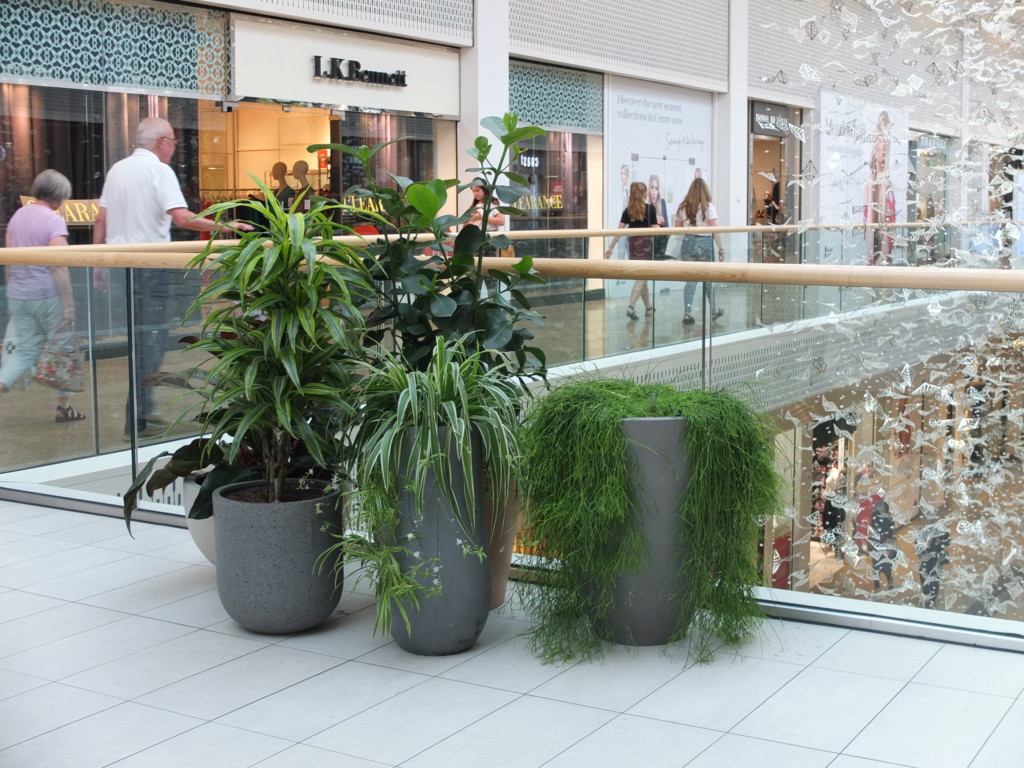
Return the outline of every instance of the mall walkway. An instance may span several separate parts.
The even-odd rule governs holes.
[[[761,636],[738,654],[722,653],[711,665],[693,666],[684,649],[668,654],[657,648],[612,651],[600,662],[560,666],[542,666],[524,647],[528,620],[508,606],[492,614],[477,648],[455,657],[424,658],[410,655],[373,633],[373,597],[346,588],[338,618],[318,631],[288,638],[249,634],[227,618],[216,596],[214,570],[202,559],[184,530],[136,523],[133,541],[121,521],[0,501],[0,765],[4,768],[175,768],[245,768],[515,767],[772,768],[1016,768],[1024,755],[1024,655],[778,620],[767,621]]]

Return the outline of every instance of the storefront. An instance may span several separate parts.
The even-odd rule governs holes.
[[[509,110],[519,115],[521,121],[542,127],[547,131],[545,135],[527,142],[525,152],[518,157],[513,170],[527,178],[530,194],[519,200],[517,206],[525,215],[511,218],[511,230],[538,230],[581,229],[600,225],[600,189],[604,120],[604,77],[600,74],[512,60],[509,67]],[[581,239],[523,242],[520,248],[536,258],[587,258],[587,242]]]
[[[948,260],[950,253],[950,244],[944,220],[950,207],[948,169],[951,163],[952,138],[911,131],[909,137],[909,172],[907,222],[921,222],[927,226],[909,232],[908,239],[915,245],[910,254],[915,264],[925,266]]]
[[[802,201],[800,185],[789,183],[800,173],[802,144],[797,136],[802,118],[801,110],[783,105],[753,100],[750,104],[750,139],[749,143],[750,171],[748,186],[748,224],[774,225],[794,223],[800,219]],[[777,263],[798,263],[800,259],[800,240],[782,232],[762,235],[754,235],[751,240],[751,259],[756,262]]]

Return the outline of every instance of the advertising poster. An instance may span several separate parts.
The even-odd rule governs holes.
[[[820,223],[854,227],[838,233],[823,233],[822,262],[827,263],[860,264],[889,264],[906,262],[905,244],[896,232],[864,228],[865,224],[881,225],[907,220],[906,203],[908,191],[908,121],[904,111],[831,93],[822,93],[820,113]]]
[[[630,184],[637,180],[647,185],[649,198],[669,226],[696,173],[700,173],[711,188],[713,199],[716,191],[710,171],[712,152],[712,96],[673,86],[619,77],[609,77],[605,131],[606,155],[606,227],[616,228],[627,203]],[[628,294],[631,281],[605,281],[609,296],[616,298]],[[625,240],[620,240],[613,253],[615,259],[627,259]]]

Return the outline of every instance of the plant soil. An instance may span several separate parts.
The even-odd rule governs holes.
[[[261,485],[234,491],[223,495],[236,501],[254,503],[274,503],[268,497],[266,486]],[[323,489],[311,488],[285,487],[281,501],[287,502],[307,500],[317,498],[324,495]]]

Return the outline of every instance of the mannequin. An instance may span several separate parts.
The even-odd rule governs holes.
[[[300,160],[295,162],[292,170],[292,174],[296,181],[301,202],[301,209],[308,211],[311,205],[311,196],[315,193],[310,184],[308,178],[308,173],[309,167],[307,162]]]
[[[273,165],[271,175],[276,184],[275,196],[278,200],[283,208],[287,210],[290,206],[292,201],[295,196],[295,190],[286,182],[286,175],[288,170],[287,165],[283,162],[278,162]]]

